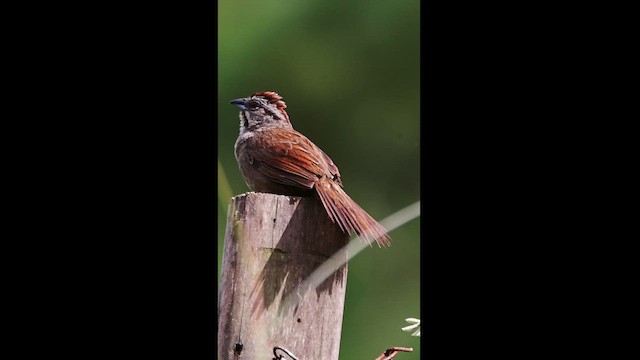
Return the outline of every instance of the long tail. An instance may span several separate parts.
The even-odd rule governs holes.
[[[361,239],[371,246],[371,240],[375,240],[379,247],[386,246],[390,246],[390,238],[384,228],[354,201],[352,200],[340,186],[327,178],[323,178],[314,186],[326,211],[333,222],[338,224],[342,231],[351,235],[356,235]]]

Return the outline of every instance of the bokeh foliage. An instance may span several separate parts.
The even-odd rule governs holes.
[[[294,127],[320,146],[340,168],[346,191],[375,218],[381,219],[419,200],[419,96],[419,5],[419,0],[379,1],[242,1],[220,0],[219,4],[218,37],[218,155],[234,196],[248,190],[234,161],[233,146],[238,133],[238,109],[228,103],[231,99],[247,96],[256,91],[274,90],[284,97]],[[420,231],[417,219],[390,233],[394,245],[387,249],[372,248],[362,252],[349,263],[346,304],[341,345],[341,359],[373,359],[389,346],[411,346],[415,353],[397,355],[407,360],[420,358],[419,339],[401,331],[407,317],[420,318],[419,261]],[[221,257],[228,199],[219,199],[218,248]]]

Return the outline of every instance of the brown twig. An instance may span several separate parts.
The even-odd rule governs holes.
[[[392,359],[400,352],[413,352],[413,348],[401,347],[393,347],[389,348],[383,353],[374,360],[387,360]]]

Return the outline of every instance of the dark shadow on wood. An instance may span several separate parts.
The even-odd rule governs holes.
[[[260,316],[264,310],[268,309],[279,299],[286,299],[293,291],[297,291],[297,296],[301,299],[305,296],[309,289],[301,289],[297,286],[326,260],[346,245],[350,237],[343,233],[336,224],[332,223],[319,200],[313,197],[300,198],[291,196],[289,200],[299,202],[290,220],[281,237],[275,241],[273,249],[260,249],[271,253],[255,287],[251,292],[261,292],[255,298],[252,308],[252,315]],[[320,299],[321,294],[327,292],[332,295],[334,286],[341,286],[345,280],[345,271],[346,265],[342,265],[315,289],[316,293],[316,300]],[[284,316],[290,312],[278,301],[278,316]],[[294,314],[297,313],[297,305],[294,309]]]

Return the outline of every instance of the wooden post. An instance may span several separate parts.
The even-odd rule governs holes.
[[[276,346],[286,349],[302,360],[338,360],[347,275],[346,253],[343,265],[315,289],[299,289],[298,285],[323,262],[348,243],[349,238],[329,218],[319,200],[312,198],[304,198],[252,192],[233,197],[229,208],[223,254],[222,276],[220,288],[218,328],[218,359],[270,359],[274,357],[273,350]],[[289,297],[293,295],[300,300],[297,305],[289,307],[282,300]]]

